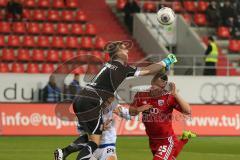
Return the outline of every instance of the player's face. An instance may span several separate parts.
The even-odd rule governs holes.
[[[163,80],[160,78],[159,78],[152,84],[155,86],[159,87],[160,89],[164,89],[167,83],[167,81]]]
[[[128,60],[128,50],[124,44],[119,47],[119,52],[118,50],[117,56],[125,62],[129,61]]]

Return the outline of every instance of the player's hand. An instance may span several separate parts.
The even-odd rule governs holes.
[[[122,112],[122,108],[119,104],[113,111],[113,113],[119,116],[120,116]]]
[[[175,96],[178,94],[178,89],[177,91],[175,83],[171,82],[169,83],[171,84],[169,84],[171,88],[171,93],[174,97]]]
[[[148,110],[153,107],[153,106],[149,104],[145,104],[147,105],[144,105],[140,107],[137,108],[137,111],[138,113],[143,112],[147,110]]]
[[[103,129],[104,131],[109,129],[111,127],[112,119],[108,119],[103,125]]]

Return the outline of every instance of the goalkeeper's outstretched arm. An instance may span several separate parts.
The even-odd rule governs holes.
[[[150,66],[140,68],[140,69],[137,74],[138,76],[142,76],[147,75],[154,74],[158,72],[163,68],[170,68],[170,67],[172,64],[177,62],[177,59],[175,55],[174,54],[170,54],[167,56],[168,57],[159,62],[149,65]]]

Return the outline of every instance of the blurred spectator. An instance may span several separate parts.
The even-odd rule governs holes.
[[[128,0],[125,5],[123,10],[124,10],[125,15],[124,17],[124,21],[128,28],[131,33],[132,33],[133,29],[133,17],[134,13],[136,13],[140,12],[140,8],[135,0]]]
[[[72,101],[74,99],[76,95],[78,95],[81,89],[81,87],[79,83],[79,77],[80,75],[79,74],[75,74],[74,77],[73,81],[71,82],[69,86],[69,89],[71,96]]]
[[[210,26],[216,27],[221,23],[219,22],[220,16],[220,11],[219,6],[215,0],[211,1],[206,11],[206,14],[208,22],[209,22]]]
[[[238,14],[237,15],[234,21],[235,21],[234,24],[235,22],[235,26],[240,28],[240,13]]]
[[[48,84],[44,87],[43,92],[43,100],[44,102],[55,103],[60,101],[61,99],[60,95],[61,91],[60,90],[57,86],[56,83],[55,78],[52,74],[49,79],[49,80]]]
[[[231,24],[234,19],[236,12],[235,8],[233,6],[229,0],[226,0],[224,3],[223,7],[220,8],[222,23],[224,26],[229,26],[229,24]]]
[[[215,66],[218,60],[218,48],[216,42],[215,42],[213,37],[211,36],[209,37],[208,38],[208,45],[207,49],[205,53],[206,56],[205,61],[205,66],[206,68],[204,70],[204,75],[216,75],[216,70]]]
[[[63,101],[65,102],[68,101],[66,102],[70,101],[68,102],[72,101],[72,98],[69,87],[68,85],[64,84],[63,95]]]
[[[22,5],[20,0],[9,0],[6,7],[6,17],[7,19],[16,20],[20,20],[22,19],[23,11],[23,5]]]
[[[240,28],[236,26],[234,26],[230,29],[232,38],[240,40]]]

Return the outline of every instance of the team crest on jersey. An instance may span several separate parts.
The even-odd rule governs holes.
[[[164,100],[158,100],[158,104],[159,106],[163,106],[164,102]]]

